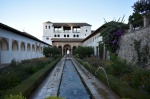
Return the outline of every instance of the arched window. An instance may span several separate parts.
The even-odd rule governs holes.
[[[60,37],[59,33],[58,36],[59,37]]]
[[[69,35],[66,36],[69,37]]]
[[[23,41],[21,44],[21,51],[25,51],[25,43]]]
[[[30,51],[31,49],[29,42],[27,46],[27,51]]]
[[[33,43],[32,47],[32,51],[35,51],[35,45]]]
[[[56,37],[56,34],[53,36]]]
[[[66,35],[63,36],[66,37]]]
[[[76,35],[73,35],[73,37],[76,37]]]
[[[8,43],[6,39],[4,38],[3,38],[0,40],[1,44],[1,50],[6,50],[4,51],[8,50]]]
[[[45,29],[47,29],[47,26],[45,26]]]
[[[79,37],[79,35],[76,36]]]
[[[50,25],[49,28],[50,30]]]
[[[12,49],[13,51],[17,51],[18,49],[18,44],[16,40],[14,40],[12,44]]]

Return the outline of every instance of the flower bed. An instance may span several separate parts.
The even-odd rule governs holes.
[[[121,60],[119,60],[115,59],[118,60],[114,63],[113,63],[107,61],[105,65],[100,65],[104,67],[107,72],[110,86],[110,88],[114,91],[119,95],[122,97],[137,99],[149,99],[150,97],[149,93],[147,92],[146,94],[144,93],[140,90],[136,88],[137,86],[135,87],[131,86],[129,82],[127,82],[128,80],[129,79],[125,80],[124,79],[126,78],[124,76],[128,74],[128,76],[125,76],[129,78],[129,74],[135,76],[134,78],[130,78],[133,80],[131,80],[133,85],[137,85],[140,86],[142,82],[143,84],[147,82],[149,79],[145,77],[148,77],[149,73],[148,74],[147,70],[145,74],[142,72],[145,72],[140,70],[140,73],[139,71],[133,72],[134,70],[134,68],[132,72],[131,70],[130,72],[129,67],[126,66],[126,64],[121,62]],[[92,71],[92,72],[96,77],[107,85],[107,81],[105,76],[102,70],[99,70],[95,75],[95,71],[96,71],[99,64],[98,62],[98,64],[94,66],[90,64],[90,68],[89,67],[86,63],[85,65],[83,61],[78,61],[82,64],[84,64],[84,66],[87,70]],[[146,80],[143,81],[141,78],[141,76],[146,78],[142,78]],[[94,60],[95,59],[91,59],[93,62]],[[146,88],[149,89],[148,85]],[[118,64],[118,65],[117,67],[116,63]],[[100,61],[102,60],[97,59]],[[89,60],[91,60],[90,59],[86,59]],[[132,74],[135,73],[135,75]],[[124,65],[122,66],[121,66],[120,65]],[[147,85],[149,84],[144,84]],[[90,63],[90,61],[88,62]],[[120,66],[120,67],[118,67],[119,66]],[[139,81],[140,80],[142,81]]]
[[[20,92],[25,96],[29,96],[32,92],[40,83],[46,76],[57,62],[58,62],[58,59],[54,61],[50,62],[52,61],[49,59],[45,59],[45,58],[43,59],[38,59],[22,61],[21,63],[12,62],[8,67],[1,70],[0,71],[1,75],[0,76],[1,77],[0,84],[1,82],[0,88],[1,96],[5,94],[9,95],[10,94],[19,94]],[[49,65],[46,65],[47,64]]]

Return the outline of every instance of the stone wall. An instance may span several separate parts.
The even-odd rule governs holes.
[[[132,60],[136,60],[137,59],[137,55],[135,50],[134,47],[134,40],[140,40],[141,38],[141,47],[145,46],[148,42],[149,50],[150,53],[150,26],[149,26],[136,30],[134,30],[130,32],[126,32],[122,38],[120,40],[120,49],[118,51],[118,55],[123,58],[127,60],[129,62],[135,62]],[[150,58],[149,60],[149,66],[150,64]]]

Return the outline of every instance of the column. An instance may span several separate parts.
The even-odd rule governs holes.
[[[18,41],[18,60],[21,61],[22,58],[19,58],[21,54],[21,43],[22,42]],[[19,60],[19,59],[20,59],[21,60]]]
[[[61,30],[62,28],[61,33],[63,33],[63,26],[62,25]]]
[[[9,39],[8,43],[9,41],[8,45],[9,51],[8,50],[9,56],[8,54],[9,58],[9,61],[7,62],[11,62],[12,58],[12,39],[10,37]]]
[[[73,27],[71,25],[71,33],[73,33]]]
[[[25,45],[25,54],[24,52],[25,56],[24,59],[27,59],[28,58],[27,47],[27,43],[25,42],[24,41]]]
[[[148,26],[149,24],[149,20],[147,15],[142,16],[144,17],[144,27]]]
[[[133,26],[130,22],[129,27],[130,33],[133,29]]]

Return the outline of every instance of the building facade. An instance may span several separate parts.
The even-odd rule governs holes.
[[[43,41],[47,43],[53,45],[51,46],[55,46],[61,49],[62,51],[62,55],[66,54],[67,50],[70,50],[71,54],[73,54],[76,47],[81,46],[82,46],[82,41],[91,34],[91,25],[86,23],[53,23],[49,21],[44,23],[43,24]]]
[[[16,59],[14,60],[19,61],[27,59],[37,58],[44,57],[43,54],[43,47],[46,46],[50,46],[50,45],[44,42],[29,34],[24,32],[19,31],[15,29],[4,24],[0,23],[0,64],[10,63],[12,61],[10,60]]]
[[[100,27],[87,37],[82,41],[82,46],[89,46],[93,48],[94,50],[94,55],[95,57],[99,57],[99,42],[102,41],[102,37],[100,35],[101,30],[102,31],[104,27],[102,26]]]

